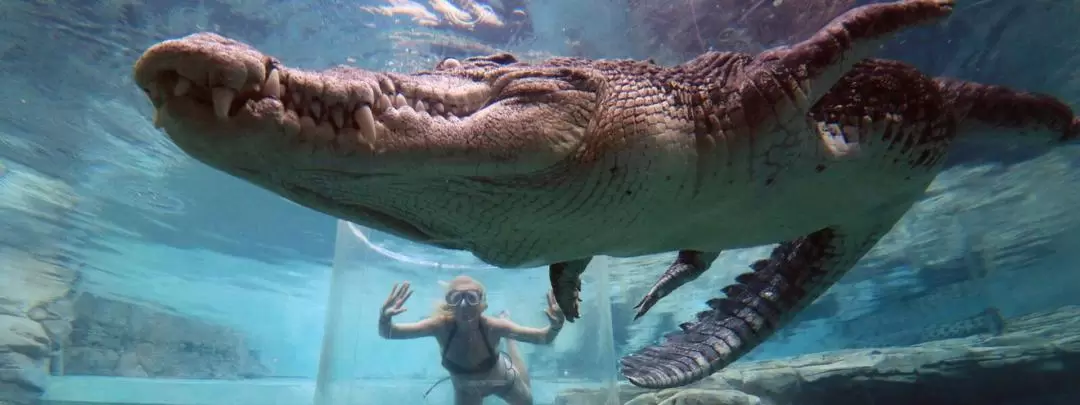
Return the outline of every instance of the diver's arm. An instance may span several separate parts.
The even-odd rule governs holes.
[[[554,323],[548,327],[538,328],[523,326],[506,319],[494,319],[489,321],[500,334],[503,337],[514,340],[533,344],[546,345],[552,343],[562,329],[562,323]]]
[[[545,345],[550,344],[557,336],[561,330],[565,320],[565,317],[561,311],[555,298],[553,292],[549,291],[547,295],[548,306],[544,311],[550,322],[549,326],[544,328],[537,328],[521,326],[508,319],[498,319],[496,325],[500,325],[498,329],[503,337],[523,342]]]
[[[394,324],[390,316],[381,316],[379,322],[379,336],[385,339],[411,339],[432,336],[434,332],[443,322],[438,318],[430,317],[414,323]]]
[[[390,294],[381,308],[378,328],[379,336],[388,339],[410,339],[431,336],[437,328],[443,324],[443,318],[430,317],[415,323],[401,324],[394,324],[391,318],[406,311],[404,304],[412,294],[409,283],[405,282],[401,284],[395,284]]]

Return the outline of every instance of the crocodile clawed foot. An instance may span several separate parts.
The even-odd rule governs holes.
[[[634,308],[637,309],[634,320],[638,319],[644,315],[660,300],[681,286],[697,278],[708,269],[710,264],[720,253],[705,253],[697,251],[684,250],[679,252],[676,259],[654,284],[650,290],[639,302]]]
[[[566,262],[554,263],[549,266],[549,275],[553,294],[560,309],[565,316],[566,321],[572,322],[580,317],[579,304],[580,300],[581,282],[580,277],[589,263],[589,259]]]
[[[670,279],[662,278],[654,284],[650,290],[633,308],[637,310],[634,317],[635,321],[647,313],[656,303],[670,292],[667,284]],[[673,265],[665,274],[670,273],[675,266]]]

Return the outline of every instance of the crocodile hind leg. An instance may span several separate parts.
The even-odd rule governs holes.
[[[564,262],[554,263],[549,266],[549,276],[552,289],[557,302],[567,321],[572,322],[580,317],[579,307],[581,284],[580,276],[585,270],[592,258]]]
[[[683,285],[694,280],[710,268],[712,262],[718,257],[720,253],[710,253],[688,250],[679,251],[676,259],[654,284],[650,290],[639,302],[634,308],[637,309],[634,319],[638,319],[646,313],[661,299]]]
[[[622,372],[632,384],[647,388],[668,388],[681,386],[700,380],[730,364],[762,342],[823,293],[850,269],[893,225],[910,205],[905,203],[916,200],[914,196],[891,210],[893,215],[872,214],[875,220],[872,225],[846,225],[829,227],[781,244],[773,250],[769,258],[756,262],[751,266],[754,271],[736,276],[736,283],[721,289],[727,297],[710,299],[706,304],[711,308],[697,314],[696,321],[680,324],[681,330],[668,334],[660,344],[644,348],[621,359]]]

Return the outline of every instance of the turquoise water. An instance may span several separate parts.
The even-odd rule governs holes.
[[[202,30],[241,39],[293,66],[319,70],[341,64],[372,70],[405,72],[429,68],[442,59],[509,50],[527,60],[558,56],[646,59],[672,65],[709,49],[753,52],[803,39],[831,18],[864,0],[705,1],[616,0],[352,1],[207,0],[15,1],[0,6],[0,154],[0,402],[60,404],[453,404],[453,392],[434,339],[384,341],[376,332],[379,310],[395,282],[411,281],[415,292],[397,321],[413,323],[429,315],[444,295],[442,283],[464,273],[485,283],[490,316],[506,310],[515,322],[541,328],[548,273],[542,268],[504,270],[485,265],[469,254],[422,246],[325,216],[205,166],[183,153],[151,125],[153,110],[131,78],[132,64],[149,45]],[[1077,403],[1080,372],[1080,228],[1080,149],[1072,145],[1047,152],[1005,144],[958,149],[925,196],[856,268],[791,323],[714,380],[688,389],[652,393],[630,386],[617,372],[619,357],[658,340],[687,321],[750,263],[769,254],[771,246],[725,252],[710,271],[633,322],[633,307],[674,255],[595,260],[584,279],[582,320],[568,325],[551,345],[519,344],[537,405],[742,403],[797,404],[839,403],[1014,404]],[[884,45],[881,55],[910,62],[928,72],[1052,94],[1080,108],[1080,37],[1075,28],[1080,4],[1071,1],[993,2],[960,0],[949,24],[910,32]]]

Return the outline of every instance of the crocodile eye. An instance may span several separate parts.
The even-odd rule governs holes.
[[[461,62],[454,58],[446,58],[437,64],[435,70],[443,70],[456,69],[462,66]]]

